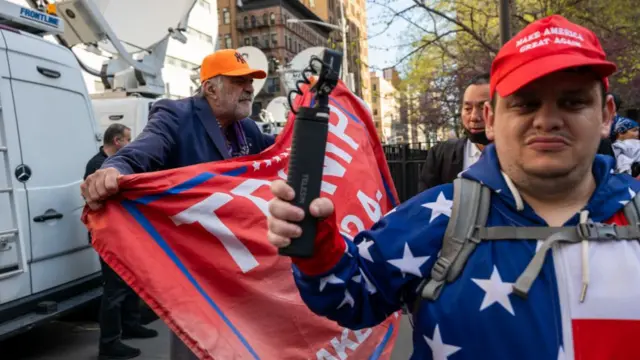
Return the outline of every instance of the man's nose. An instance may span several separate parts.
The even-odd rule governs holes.
[[[474,107],[471,114],[471,120],[474,121],[479,122],[483,121],[483,109],[479,107]]]
[[[562,127],[563,122],[562,117],[562,113],[558,107],[554,104],[549,102],[544,102],[536,112],[534,117],[533,124],[534,128],[544,131],[549,131],[557,129]]]
[[[254,92],[254,88],[253,83],[248,83],[246,87],[245,85],[245,91],[249,92],[252,96]]]

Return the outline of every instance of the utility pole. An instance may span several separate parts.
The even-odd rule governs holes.
[[[510,7],[509,0],[500,0],[499,7],[499,18],[500,36],[501,46],[508,42],[511,37],[510,24]]]

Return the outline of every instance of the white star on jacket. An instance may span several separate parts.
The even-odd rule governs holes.
[[[335,284],[339,284],[344,283],[344,281],[333,274],[329,275],[321,278],[320,281],[319,290],[322,291],[328,283]]]
[[[364,278],[366,290],[371,294],[372,294],[376,293],[377,289],[364,273],[360,267],[360,274],[355,276],[351,278],[354,282],[359,283],[363,280],[361,279]]]
[[[345,289],[345,296],[342,302],[339,304],[338,309],[347,304],[348,304],[352,307],[354,307],[355,302],[352,296],[347,289],[346,291]]]
[[[636,196],[636,193],[630,188],[628,188],[628,191],[630,195],[630,199],[629,200],[619,201],[620,204],[625,205]]]
[[[441,335],[438,324],[436,325],[433,336],[433,338],[429,338],[423,335],[424,338],[431,350],[432,354],[433,360],[447,360],[449,356],[457,352],[461,349],[460,347],[444,344]]]
[[[374,262],[369,251],[369,247],[373,245],[374,243],[373,241],[367,238],[363,238],[365,239],[357,245],[359,253],[360,256],[365,259],[371,262]]]
[[[421,206],[426,208],[431,209],[430,223],[434,221],[438,217],[441,215],[445,215],[450,218],[453,202],[453,201],[446,199],[443,192],[440,192],[435,202],[426,203]]]
[[[566,360],[566,356],[563,348],[562,345],[559,349],[558,358],[558,360]]]
[[[420,277],[422,276],[420,269],[421,266],[429,260],[429,256],[425,256],[415,257],[409,247],[408,243],[405,243],[403,257],[399,259],[394,259],[386,261],[402,271],[403,277],[407,274],[411,274]]]
[[[482,303],[480,307],[480,312],[497,302],[512,315],[515,315],[514,310],[508,296],[513,292],[513,284],[503,282],[495,264],[490,279],[485,280],[477,279],[470,279],[484,291],[486,292]]]

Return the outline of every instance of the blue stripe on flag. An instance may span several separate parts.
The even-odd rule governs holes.
[[[206,172],[200,174],[161,193],[154,194],[142,197],[134,201],[142,204],[147,205],[151,203],[169,195],[174,195],[191,189],[207,181],[215,176],[213,173]]]
[[[330,102],[337,107],[355,122],[361,125],[364,125],[363,122],[348,111],[334,99],[335,98],[330,97]]]
[[[389,198],[394,208],[397,206],[396,201],[391,191],[390,187],[381,171],[380,173],[381,179],[382,179],[384,188],[388,198]]]
[[[379,345],[378,343],[378,345],[369,359],[370,360],[375,360],[379,359],[387,344],[394,330],[394,326],[395,325],[391,324],[383,339]]]
[[[191,189],[198,186],[214,177],[216,174],[208,172],[204,172],[163,192],[145,196],[135,200],[135,202],[146,205],[165,197],[169,195],[175,195]],[[222,175],[231,176],[238,176],[246,173],[248,167],[244,166],[239,168],[222,173]]]
[[[147,232],[164,251],[167,255],[176,265],[190,282],[212,307],[255,359],[259,359],[258,355],[239,331],[224,314],[220,308],[204,290],[166,242],[153,226],[149,220],[144,216],[136,206],[135,202],[127,200],[122,201],[123,206]]]

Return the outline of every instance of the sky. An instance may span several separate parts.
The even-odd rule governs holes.
[[[404,31],[405,33],[409,25],[406,21],[396,18],[388,29],[384,30],[385,26],[383,22],[391,14],[389,10],[368,0],[367,3],[368,32],[369,38],[369,65],[376,67],[378,71],[383,68],[395,65],[400,58],[409,50],[405,49],[399,49],[393,46],[406,42],[401,40]],[[411,4],[412,0],[391,0],[394,8],[400,10],[405,8]],[[387,49],[380,49],[385,46]],[[374,1],[379,2],[382,0],[375,0]]]

